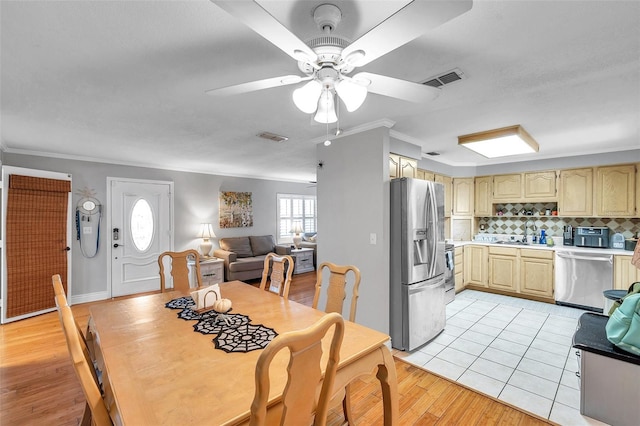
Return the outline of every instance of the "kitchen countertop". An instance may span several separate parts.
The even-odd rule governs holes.
[[[605,327],[609,317],[603,315],[591,313],[585,313],[580,317],[578,328],[573,337],[573,347],[607,357],[635,364],[640,366],[640,356],[621,350],[607,340]]]
[[[556,252],[565,251],[569,251],[581,253],[601,254],[610,255],[623,255],[632,256],[634,252],[629,250],[606,248],[592,248],[569,246],[559,245],[549,246],[542,244],[529,244],[525,245],[519,244],[498,244],[494,242],[478,241],[454,241],[453,243],[455,247],[459,247],[467,245],[480,245],[489,246],[508,247],[532,249],[540,249],[558,251]]]

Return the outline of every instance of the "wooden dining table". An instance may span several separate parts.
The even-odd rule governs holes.
[[[214,334],[204,334],[194,331],[195,321],[178,318],[178,310],[166,308],[166,302],[188,294],[177,292],[169,292],[114,301],[90,307],[89,327],[95,338],[95,349],[98,367],[102,370],[105,396],[114,423],[128,425],[166,425],[189,424],[208,425],[247,424],[255,389],[254,381],[255,367],[261,349],[245,352],[228,352],[216,348],[213,342]],[[383,397],[384,424],[397,426],[399,413],[396,372],[392,355],[387,345],[389,335],[346,320],[345,331],[333,393],[339,398],[346,385],[359,376],[375,374],[379,381]],[[232,312],[248,316],[251,323],[273,329],[278,334],[307,327],[319,320],[326,313],[286,299],[239,281],[220,283],[221,296],[232,301]],[[271,366],[270,409],[278,406],[287,378],[285,353],[281,353]],[[323,368],[325,363],[332,331],[323,340]]]

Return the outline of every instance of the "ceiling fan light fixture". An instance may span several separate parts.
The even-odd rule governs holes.
[[[322,86],[317,80],[311,80],[303,86],[293,91],[292,97],[296,107],[302,111],[302,112],[310,114],[316,111],[318,104],[318,98],[320,97],[322,90]]]
[[[465,135],[458,137],[458,144],[488,158],[493,158],[533,153],[539,151],[539,146],[532,136],[519,125],[507,127]]]
[[[337,116],[335,110],[335,104],[333,95],[328,89],[324,89],[317,104],[317,111],[314,120],[317,122],[325,124],[337,122]]]
[[[338,95],[345,104],[348,111],[352,112],[358,109],[362,105],[366,98],[367,94],[367,88],[348,79],[343,79],[335,84],[335,88]]]

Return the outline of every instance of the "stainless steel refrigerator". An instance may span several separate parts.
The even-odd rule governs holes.
[[[444,186],[439,183],[409,178],[391,179],[390,246],[390,331],[392,346],[397,349],[411,351],[426,343],[438,335],[445,328],[445,268],[444,211]]]

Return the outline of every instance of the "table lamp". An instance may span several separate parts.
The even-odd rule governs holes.
[[[296,249],[299,249],[301,244],[302,238],[299,234],[303,232],[303,230],[300,224],[300,223],[295,223],[290,231],[292,233],[294,233],[293,242],[294,245]]]
[[[215,235],[212,228],[212,224],[208,223],[202,223],[201,226],[200,231],[198,236],[204,240],[199,247],[201,254],[205,257],[209,257],[209,253],[212,248],[212,243],[209,239],[215,237]]]

